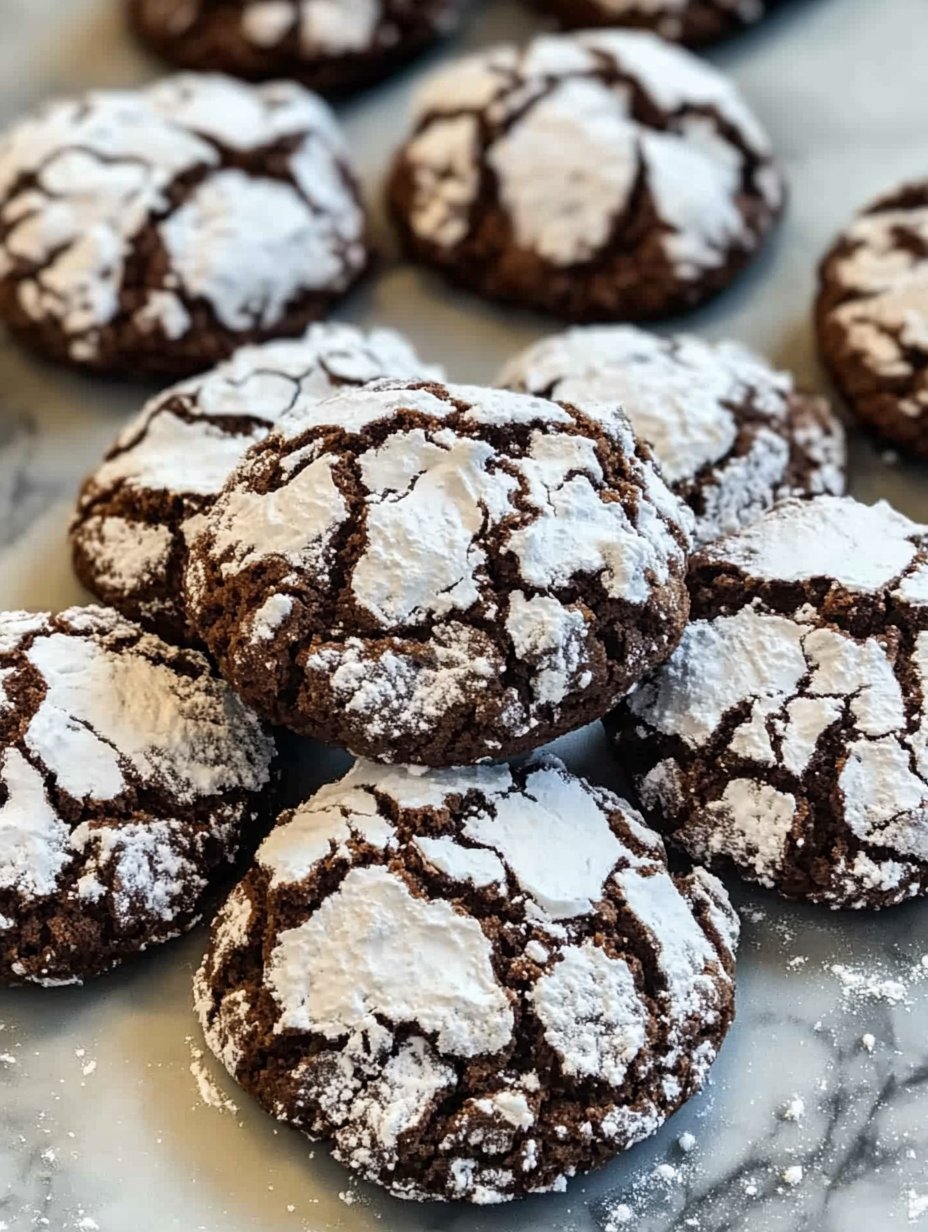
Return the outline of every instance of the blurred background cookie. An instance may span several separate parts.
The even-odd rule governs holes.
[[[0,318],[21,341],[48,356],[92,369],[139,373],[184,374],[209,367],[240,345],[300,333],[358,280],[367,263],[364,215],[340,131],[327,105],[294,83],[249,86],[220,76],[180,75],[139,90],[97,92],[47,105],[0,136]]]
[[[918,456],[928,458],[928,181],[907,184],[864,208],[837,239],[822,261],[816,313],[819,347],[824,360],[857,418],[887,439]]]
[[[695,306],[728,285],[756,252],[780,212],[785,191],[766,136],[732,83],[708,65],[647,33],[606,31],[536,38],[523,48],[505,44],[467,57],[436,74],[417,94],[411,135],[396,157],[389,189],[392,212],[408,253],[483,295],[577,320],[637,319],[663,316]]]
[[[774,0],[534,0],[538,8],[554,16],[561,25],[568,28],[625,27],[649,30],[668,40],[695,47],[711,43],[759,21],[773,4]]]
[[[459,0],[127,0],[130,23],[143,41],[164,58],[184,68],[225,72],[251,79],[292,78],[322,92],[340,92],[380,80],[453,29],[458,16]]]

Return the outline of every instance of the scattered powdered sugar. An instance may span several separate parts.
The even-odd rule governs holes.
[[[0,250],[0,277],[23,265],[28,273],[18,284],[19,307],[34,322],[61,330],[74,360],[93,360],[99,352],[102,332],[119,318],[127,266],[143,235],[153,230],[168,253],[172,285],[153,286],[134,317],[143,332],[161,330],[167,347],[194,328],[183,301],[204,299],[220,324],[230,331],[270,328],[278,322],[293,301],[324,286],[327,292],[346,288],[364,265],[363,214],[345,170],[346,154],[332,114],[322,101],[291,82],[252,87],[221,76],[174,76],[143,90],[98,92],[52,104],[13,127],[0,145],[0,210],[8,225]],[[247,152],[277,145],[292,146],[288,180],[223,166],[225,148]],[[205,173],[179,203],[170,196],[178,181],[198,170]]]
[[[223,1093],[213,1077],[205,1060],[203,1050],[196,1046],[188,1037],[190,1052],[190,1062],[189,1069],[195,1081],[199,1097],[204,1106],[236,1116],[239,1110],[237,1105]]]
[[[748,229],[735,201],[746,172],[770,209],[777,208],[783,189],[770,173],[768,141],[731,84],[707,65],[645,33],[624,31],[587,31],[579,34],[539,36],[523,49],[503,45],[466,58],[435,75],[419,93],[416,109],[419,129],[403,151],[415,184],[409,219],[419,238],[448,248],[462,241],[469,230],[468,216],[489,173],[519,244],[559,268],[593,260],[607,245],[641,177],[662,225],[660,239],[669,261],[687,278],[722,264],[730,247],[747,241]],[[662,117],[644,122],[627,85],[613,83],[612,73],[631,79]],[[745,151],[749,151],[769,173],[755,172]],[[560,151],[557,160],[547,157],[553,147]]]

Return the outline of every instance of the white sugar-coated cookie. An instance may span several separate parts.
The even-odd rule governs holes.
[[[864,208],[840,235],[822,261],[816,315],[820,351],[856,417],[878,433],[916,455],[928,458],[928,209],[928,182],[908,183]]]
[[[327,104],[292,82],[251,87],[220,76],[179,75],[138,90],[103,91],[51,103],[12,127],[0,140],[0,317],[24,342],[56,358],[95,369],[182,374],[207,368],[240,345],[301,332],[351,286],[366,266],[365,221],[340,131]]]
[[[191,640],[181,595],[188,540],[202,523],[203,516],[244,454],[287,415],[299,416],[307,406],[346,386],[359,386],[381,376],[439,378],[441,370],[423,363],[403,337],[389,330],[362,331],[346,324],[316,323],[301,339],[277,341],[239,350],[235,356],[202,376],[191,378],[155,397],[117,437],[99,468],[83,484],[70,534],[78,578],[98,597],[171,641]]]
[[[504,44],[469,56],[434,75],[416,96],[412,132],[396,158],[390,188],[392,210],[409,253],[486,295],[546,310],[570,319],[634,319],[661,316],[695,305],[728,284],[757,249],[781,209],[784,189],[765,134],[733,85],[711,66],[647,33],[588,31],[575,35],[539,36],[522,48]]]
[[[400,1197],[498,1203],[529,1193],[560,1190],[575,1172],[589,1169],[649,1135],[701,1086],[733,1016],[733,959],[739,924],[720,883],[702,870],[671,877],[660,841],[622,799],[571,775],[553,758],[515,768],[496,766],[423,773],[359,762],[347,776],[280,820],[214,923],[209,951],[195,980],[196,1007],[209,1044],[226,1067],[274,1116],[332,1144],[339,1161]]]
[[[230,681],[266,718],[380,760],[437,765],[465,764],[527,750],[600,716],[675,645],[686,619],[684,576],[692,516],[664,484],[650,454],[615,405],[579,409],[509,391],[411,381],[381,381],[307,406],[249,452],[205,517],[202,530],[191,545],[186,594],[188,617]]]
[[[107,608],[72,608],[56,616],[18,612],[0,613],[0,981],[48,984],[76,982],[192,927],[250,839],[269,783],[274,746],[256,718],[214,673],[204,655],[174,649]]]
[[[883,907],[928,891],[928,529],[912,522],[884,502],[868,507],[849,498],[824,497],[783,503],[743,532],[706,547],[693,558],[690,577],[693,617],[673,657],[612,717],[619,755],[632,771],[648,816],[695,858],[720,867],[734,866],[744,876],[789,895],[839,907]]]
[[[777,370],[736,342],[711,343],[687,334],[666,338],[629,326],[578,327],[535,343],[509,361],[498,380],[504,386],[573,403],[616,402],[625,410],[636,433],[652,446],[668,483],[695,513],[697,542],[708,542],[750,523],[779,500],[794,494],[844,493],[846,450],[844,429],[825,400],[796,390],[791,375]]]

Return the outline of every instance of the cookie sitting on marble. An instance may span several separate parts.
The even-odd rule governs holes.
[[[130,22],[141,39],[165,59],[188,69],[225,72],[250,79],[291,78],[323,92],[346,91],[380,80],[455,27],[459,0],[127,0]]]
[[[116,438],[100,467],[83,484],[70,534],[75,570],[82,583],[99,598],[172,642],[194,640],[186,619],[181,594],[188,539],[246,451],[287,414],[298,416],[307,404],[323,399],[344,386],[357,386],[382,376],[440,378],[440,370],[423,363],[403,337],[387,329],[366,333],[346,324],[318,323],[299,340],[283,340],[243,349],[217,368],[157,395]]]
[[[340,131],[327,104],[295,84],[279,82],[256,88],[219,76],[180,75],[139,90],[97,92],[47,105],[0,136],[0,318],[22,342],[51,357],[96,370],[181,375],[207,368],[243,345],[282,335],[298,335],[349,289],[367,265],[364,215]]]
[[[693,307],[728,285],[758,248],[780,213],[785,191],[766,136],[732,83],[707,64],[645,32],[594,32],[536,38],[523,49],[506,44],[469,56],[435,75],[417,95],[412,133],[395,160],[389,192],[392,211],[407,252],[483,295],[577,320],[654,318]]]
[[[275,1117],[333,1145],[337,1160],[401,1198],[497,1203],[531,1193],[559,1191],[576,1172],[588,1170],[648,1136],[702,1085],[734,1015],[733,971],[739,924],[722,886],[704,870],[670,876],[662,844],[624,801],[571,775],[553,758],[514,768],[503,765],[423,774],[358,762],[348,776],[281,818],[213,924],[209,950],[195,981],[195,1003],[209,1045],[232,1075]]]
[[[550,14],[565,28],[588,29],[599,27],[626,27],[652,31],[665,39],[696,48],[715,42],[760,21],[776,0],[535,0],[537,7]]]
[[[816,318],[820,353],[856,416],[887,439],[915,455],[928,458],[928,181],[905,185],[864,208],[838,238],[821,263]]]
[[[632,774],[647,816],[694,858],[799,898],[838,907],[884,907],[928,891],[928,528],[910,521],[883,502],[869,508],[849,498],[823,497],[783,503],[744,531],[707,547],[693,557],[690,576],[692,619],[673,657],[611,717],[619,757]]]
[[[845,486],[846,446],[844,428],[824,399],[796,390],[791,375],[777,370],[736,342],[711,343],[686,335],[664,338],[630,326],[578,327],[532,345],[509,361],[500,376],[500,385],[567,402],[618,402],[627,414],[636,433],[653,447],[667,482],[695,514],[697,542],[706,543],[750,523],[778,501],[791,495],[842,494]]]
[[[186,584],[187,616],[231,683],[267,719],[378,760],[429,765],[463,764],[525,752],[603,715],[634,683],[672,651],[687,619],[685,575],[691,515],[664,485],[649,449],[637,442],[622,411],[612,406],[579,408],[507,391],[412,381],[382,381],[306,405],[247,455],[207,514],[190,550]]]
[[[275,746],[258,721],[197,652],[174,649],[107,608],[72,608],[56,616],[13,611],[0,616],[0,982],[52,984],[78,982],[191,928],[255,835],[271,773]]]

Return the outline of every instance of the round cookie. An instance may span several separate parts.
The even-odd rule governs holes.
[[[160,55],[183,68],[231,73],[248,79],[292,78],[323,92],[345,91],[382,79],[438,38],[450,33],[456,23],[458,0],[127,0],[130,21],[137,34]]]
[[[577,320],[652,318],[693,307],[729,284],[758,248],[780,212],[784,188],[765,135],[732,84],[707,64],[645,32],[594,32],[536,38],[524,48],[504,45],[467,57],[434,76],[418,94],[412,134],[395,159],[389,191],[393,215],[408,253],[483,295]]]
[[[367,264],[364,214],[340,132],[327,105],[292,82],[253,87],[219,76],[180,75],[139,90],[97,92],[47,105],[0,136],[0,318],[21,341],[51,357],[93,369],[143,373],[185,374],[207,368],[240,346],[282,335],[298,335],[356,282]]]
[[[838,907],[884,907],[928,891],[928,528],[911,522],[883,502],[869,508],[849,498],[820,497],[783,503],[746,530],[703,549],[691,562],[692,619],[674,656],[611,717],[620,758],[632,773],[648,817],[694,858],[774,888],[786,895]]]
[[[919,457],[928,457],[928,213],[928,180],[900,187],[862,210],[837,240],[821,262],[816,318],[820,354],[856,416],[889,440]]]
[[[440,371],[421,362],[407,342],[393,331],[377,330],[367,335],[350,325],[322,323],[311,326],[302,339],[273,342],[241,350],[216,369],[170,389],[151,400],[136,419],[119,434],[98,470],[84,482],[70,533],[75,570],[82,583],[99,598],[171,641],[190,641],[193,637],[186,620],[181,593],[188,541],[231,473],[251,445],[264,437],[281,418],[348,385],[356,386],[382,376],[440,377]]]
[[[568,1177],[598,1165],[656,1131],[669,1115],[700,1088],[734,1015],[733,966],[739,925],[722,886],[703,870],[670,876],[661,842],[624,801],[569,774],[554,758],[514,768],[502,765],[424,774],[363,764],[279,821],[214,923],[209,950],[195,981],[195,1003],[209,1045],[232,1075],[275,1117],[333,1145],[337,1160],[401,1198],[497,1203],[528,1194],[564,1189]]]
[[[434,765],[468,764],[532,749],[601,715],[675,646],[687,617],[685,573],[691,516],[665,486],[646,446],[638,444],[622,411],[612,407],[577,408],[506,391],[409,381],[382,381],[308,405],[250,452],[207,514],[202,532],[191,545],[186,583],[187,610],[192,624],[236,689],[267,719],[378,760]]]
[[[602,27],[627,27],[651,31],[665,39],[694,47],[700,47],[714,42],[758,22],[770,8],[773,0],[535,0],[538,7],[551,15],[564,27],[578,29]]]
[[[212,671],[204,655],[173,648],[106,608],[72,608],[56,616],[7,611],[0,619],[0,983],[71,984],[104,971],[133,954],[189,930],[252,840],[270,775],[275,746],[256,718]]]
[[[662,467],[664,478],[695,514],[697,543],[708,542],[748,524],[780,499],[799,494],[844,493],[846,448],[844,428],[824,399],[796,391],[791,375],[777,371],[737,342],[712,343],[687,335],[665,338],[628,326],[577,327],[528,347],[507,364],[498,381],[504,386],[568,402],[619,402],[638,436],[650,443]]]

